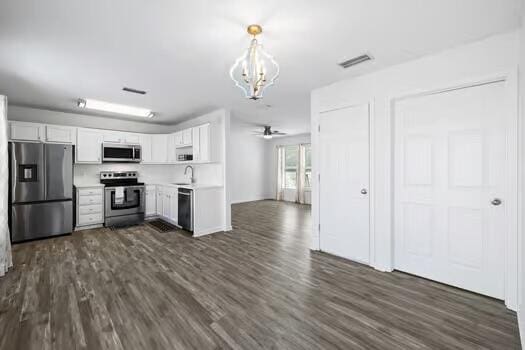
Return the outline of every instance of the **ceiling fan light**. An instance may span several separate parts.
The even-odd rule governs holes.
[[[271,139],[272,139],[272,135],[263,135],[263,138],[268,140]]]

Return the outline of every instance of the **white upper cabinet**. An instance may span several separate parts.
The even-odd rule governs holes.
[[[170,163],[175,163],[177,160],[176,148],[175,144],[175,134],[170,134],[172,135],[168,135],[167,144],[167,157],[168,157],[167,161]]]
[[[13,121],[9,123],[10,139],[14,141],[43,141],[43,132],[44,126],[41,124],[35,123],[21,122],[17,122]]]
[[[103,134],[103,142],[110,143],[120,143],[122,137],[120,132],[112,131],[104,131]]]
[[[77,129],[76,156],[76,163],[101,163],[102,143],[104,139],[103,137],[103,133],[97,130],[91,129],[87,129],[79,128]]]
[[[180,147],[184,145],[183,142],[183,135],[182,131],[180,131],[173,134],[174,136],[174,142],[176,147]]]
[[[125,133],[124,136],[124,142],[130,144],[139,144],[140,142],[140,134],[132,133]]]
[[[45,125],[45,141],[52,143],[70,143],[75,144],[75,128],[71,127],[52,125]]]
[[[191,146],[192,144],[192,129],[190,128],[191,129],[186,129],[182,131],[182,139],[183,145],[187,146]]]
[[[139,144],[140,138],[139,134],[132,133],[128,133],[116,131],[104,131],[104,136],[103,134],[104,142],[113,143]]]
[[[193,160],[196,162],[210,162],[210,124],[205,124],[192,128],[193,140]]]
[[[194,128],[188,128],[173,134],[174,136],[175,147],[187,147],[192,146],[192,129]]]
[[[167,163],[168,159],[168,135],[157,134],[152,136],[151,141],[151,148],[152,156],[151,158],[153,163]]]
[[[152,135],[142,134],[141,134],[139,138],[139,142],[138,142],[141,146],[141,162],[144,163],[152,163]]]

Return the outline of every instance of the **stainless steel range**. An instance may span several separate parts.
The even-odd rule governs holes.
[[[145,188],[144,183],[138,182],[138,173],[134,171],[122,171],[116,172],[110,171],[100,173],[100,182],[105,185],[104,204],[105,222],[105,226],[123,226],[141,223],[144,221],[145,209]]]

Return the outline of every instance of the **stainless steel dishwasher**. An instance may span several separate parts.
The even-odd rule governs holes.
[[[183,188],[178,188],[178,225],[183,229],[188,231],[193,232],[194,227],[193,218],[193,192],[191,189]]]

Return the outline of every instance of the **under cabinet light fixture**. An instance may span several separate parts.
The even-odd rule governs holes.
[[[113,113],[128,115],[146,118],[150,118],[154,117],[154,113],[150,110],[145,108],[136,107],[118,104],[102,101],[90,99],[78,99],[77,105],[79,108],[83,108],[96,110]]]

